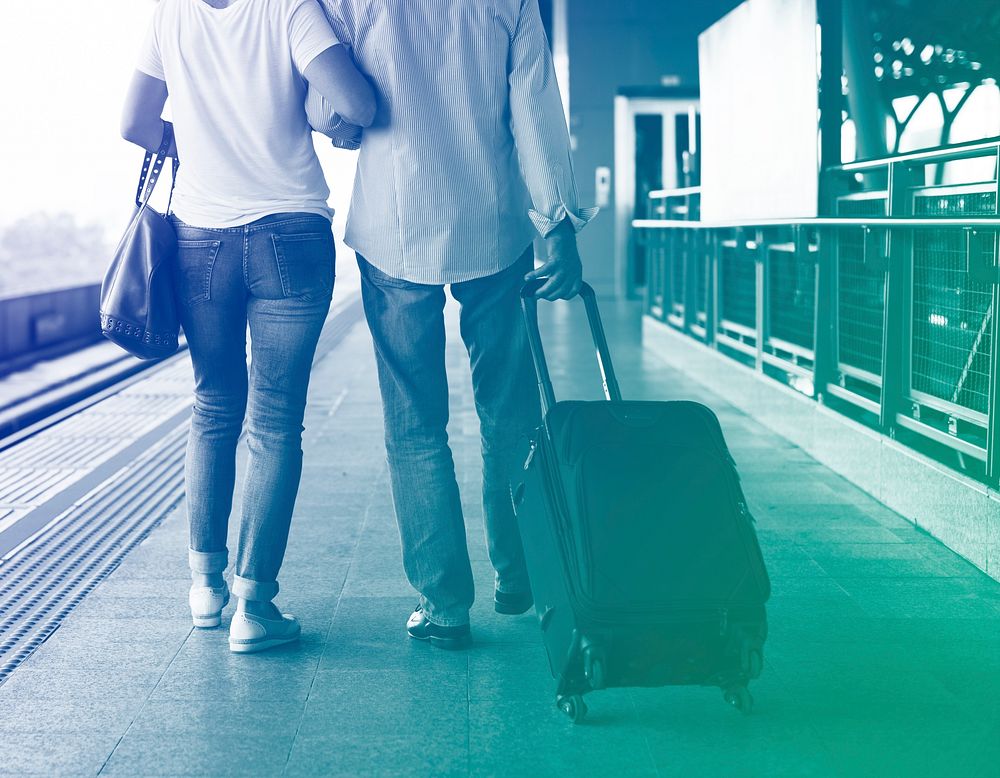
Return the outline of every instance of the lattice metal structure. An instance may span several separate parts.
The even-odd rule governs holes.
[[[981,86],[994,87],[1000,74],[1000,5],[994,0],[963,0],[959,5],[926,0],[856,0],[845,5],[846,15],[843,31],[846,55],[844,118],[853,122],[865,156],[897,153],[908,148],[950,144],[952,128],[974,92]],[[918,134],[906,131],[917,115],[918,106],[936,102],[942,119],[932,134],[922,125]],[[986,138],[996,134],[996,128],[984,120],[979,137]],[[893,131],[886,134],[887,122]],[[937,183],[943,182],[938,172]]]

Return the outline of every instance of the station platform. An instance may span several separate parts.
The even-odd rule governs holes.
[[[231,655],[227,645],[228,608],[221,630],[193,630],[188,613],[185,508],[178,502],[61,621],[0,684],[0,776],[294,776],[611,776],[996,776],[1000,759],[1000,584],[797,449],[642,349],[638,309],[609,301],[602,304],[620,381],[627,398],[696,398],[717,410],[741,471],[773,583],[764,673],[753,685],[756,709],[747,717],[725,705],[717,688],[616,689],[588,695],[589,717],[575,727],[554,707],[554,688],[534,616],[505,617],[494,614],[479,502],[479,440],[466,357],[450,310],[451,428],[479,596],[472,614],[474,646],[454,654],[408,639],[403,626],[417,599],[403,577],[384,460],[381,413],[370,337],[360,318],[315,365],[306,423],[304,473],[277,603],[303,622],[301,643],[256,655]],[[581,308],[563,303],[541,306],[556,393],[597,399],[599,383]]]

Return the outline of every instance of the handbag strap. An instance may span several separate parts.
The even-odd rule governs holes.
[[[136,194],[136,204],[139,208],[146,206],[156,185],[174,138],[173,128],[171,123],[164,121],[161,143],[155,155],[147,151],[142,167]],[[169,215],[179,164],[179,159],[175,158],[172,164],[172,179],[171,188],[168,200],[167,212]]]

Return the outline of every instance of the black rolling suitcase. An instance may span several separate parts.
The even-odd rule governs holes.
[[[522,470],[514,474],[512,493],[538,616],[553,676],[557,679],[557,706],[576,723],[585,715],[584,693],[607,687],[683,685],[719,686],[730,704],[747,713],[753,705],[747,682],[760,675],[767,629],[765,607],[771,589],[751,518],[717,418],[709,408],[693,402],[623,401],[617,385],[593,290],[586,283],[581,290],[603,375],[607,402],[555,401],[538,330],[535,281],[522,290],[522,304],[541,394],[544,420],[534,436]]]

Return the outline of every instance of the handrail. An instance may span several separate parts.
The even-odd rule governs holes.
[[[663,199],[675,197],[689,196],[702,193],[700,184],[699,186],[677,187],[679,188],[653,190],[648,193],[648,199]]]
[[[1000,152],[1000,135],[992,138],[919,150],[888,156],[855,161],[825,168],[826,172],[855,172],[880,168],[899,162],[940,161],[957,160],[980,156],[985,152]],[[701,193],[702,189],[700,185],[684,187],[668,188],[653,190],[648,193],[648,199],[662,199],[689,196]]]
[[[753,220],[697,221],[669,219],[636,219],[632,221],[632,227],[638,229],[670,229],[674,228],[697,229],[760,228],[793,226],[820,227],[867,227],[880,228],[899,227],[917,229],[938,229],[944,227],[977,227],[1000,228],[1000,217],[967,217],[963,218],[945,217],[929,219],[886,217],[863,218],[857,217],[827,218],[814,218]]]
[[[992,138],[914,151],[883,157],[856,161],[826,168],[827,171],[853,172],[880,168],[898,162],[910,162],[958,159],[979,156],[984,152],[1000,150],[1000,136]]]

